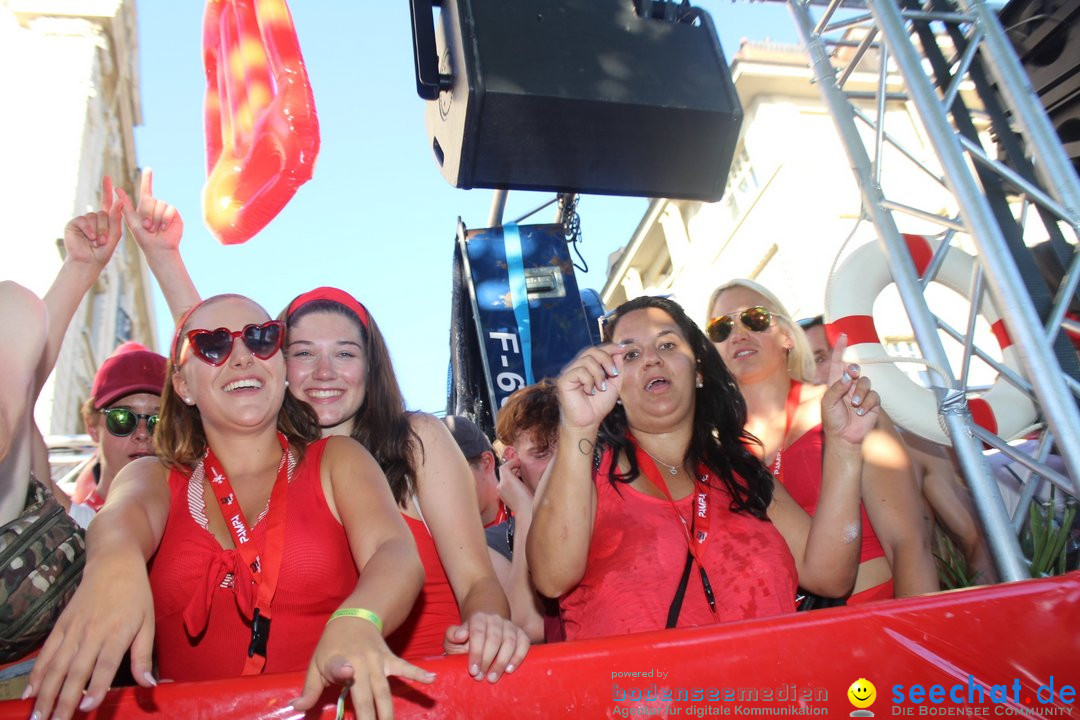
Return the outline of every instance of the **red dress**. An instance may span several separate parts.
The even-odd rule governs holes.
[[[207,528],[201,463],[190,476],[175,470],[169,474],[170,508],[164,535],[149,568],[155,606],[157,659],[161,678],[185,682],[240,676],[251,637],[250,622],[255,593],[251,588],[250,573],[235,549],[224,550]],[[324,496],[319,472],[325,439],[309,445],[302,462],[290,471],[284,549],[276,593],[271,606],[272,614],[265,673],[305,670],[329,617],[355,588],[359,577],[343,527],[332,515]],[[265,509],[251,531],[258,548],[266,547]]]
[[[392,651],[401,657],[421,657],[444,654],[443,641],[447,627],[461,623],[459,607],[432,537],[425,523],[403,514],[416,542],[418,551],[425,573],[425,582],[410,614],[401,626],[386,639]]]
[[[651,497],[623,483],[614,488],[606,473],[596,471],[597,507],[585,574],[576,587],[559,599],[568,640],[664,629],[671,604],[682,576],[688,549],[687,534],[668,500]],[[796,587],[796,566],[785,541],[770,521],[730,511],[730,497],[715,478],[709,478],[709,501],[712,538],[705,547],[702,560],[714,592],[720,623],[793,612]],[[690,627],[715,624],[696,565],[690,574],[677,627]],[[694,493],[674,503],[685,517],[690,517]],[[610,450],[600,466],[610,467]]]
[[[820,424],[802,435],[783,451],[783,484],[796,502],[812,517],[815,513],[821,489],[824,435]],[[860,501],[860,515],[862,534],[859,563],[886,555],[872,528],[864,505]],[[866,590],[848,599],[848,605],[892,596],[891,580]]]

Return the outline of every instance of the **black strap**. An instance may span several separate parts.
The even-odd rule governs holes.
[[[693,556],[688,548],[686,561],[680,582],[670,607],[667,620],[666,628],[670,629],[676,627],[678,619],[688,583],[688,579],[693,562]]]

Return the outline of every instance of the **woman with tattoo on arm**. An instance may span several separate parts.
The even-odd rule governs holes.
[[[878,415],[878,398],[855,366],[842,364],[843,342],[833,355],[829,389],[822,398],[822,413],[831,443],[826,459],[827,476],[817,517],[811,519],[774,480],[750,447],[758,441],[744,431],[746,408],[736,385],[712,344],[676,302],[664,298],[640,297],[618,307],[605,325],[606,344],[584,350],[564,371],[557,382],[562,415],[554,467],[538,491],[527,549],[534,582],[542,594],[560,598],[568,639],[614,635],[662,628],[695,626],[793,612],[797,582],[819,593],[842,594],[850,590],[858,563],[860,443]]]

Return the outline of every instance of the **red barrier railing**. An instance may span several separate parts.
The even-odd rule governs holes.
[[[846,692],[855,681],[864,679],[876,686],[876,696],[868,709],[878,717],[944,715],[1075,717],[1080,672],[1080,573],[856,607],[829,609],[777,618],[698,629],[665,631],[535,647],[520,669],[493,685],[471,679],[465,671],[466,656],[417,661],[439,675],[432,686],[413,686],[394,682],[395,710],[397,718],[440,717],[498,718],[601,717],[701,717],[725,715],[849,715],[854,708]],[[186,720],[302,717],[284,709],[304,683],[300,673],[187,684],[163,684],[155,689],[127,688],[111,692],[101,708],[87,717],[102,718],[182,717]],[[0,702],[0,720],[26,720],[33,705],[29,701]],[[333,718],[336,693],[327,692],[323,708],[305,717]]]

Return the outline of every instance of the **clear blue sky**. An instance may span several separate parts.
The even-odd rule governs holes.
[[[203,296],[234,291],[254,297],[274,316],[294,295],[320,285],[336,285],[352,292],[369,307],[385,333],[410,408],[436,412],[445,406],[449,337],[450,271],[457,217],[471,228],[485,226],[493,196],[490,190],[458,190],[443,180],[431,155],[423,126],[423,103],[415,93],[409,12],[407,0],[293,0],[290,6],[313,88],[321,129],[321,148],[313,177],[264,231],[242,246],[222,246],[204,229],[200,197],[206,171],[203,126],[204,79],[201,50],[203,4],[194,0],[137,2],[143,125],[136,130],[137,162],[154,169],[155,195],[179,207],[185,221],[184,258]],[[579,205],[584,241],[582,250],[591,270],[578,283],[599,290],[604,284],[608,254],[628,242],[647,205],[645,199],[584,196]],[[694,4],[711,12],[729,61],[742,37],[794,42],[795,29],[783,4],[701,0]],[[513,218],[552,198],[551,194],[511,193],[506,218]],[[161,348],[166,346],[173,325],[161,295],[155,299]],[[550,222],[552,209],[538,215],[536,221]]]

